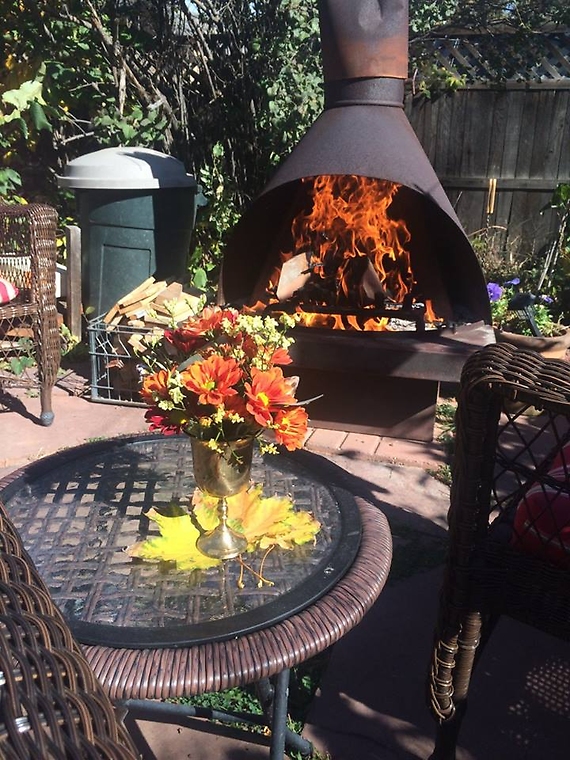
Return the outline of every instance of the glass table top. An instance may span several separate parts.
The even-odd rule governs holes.
[[[324,482],[318,472],[318,457],[307,452],[263,457],[256,452],[252,469],[252,482],[263,484],[263,496],[291,496],[296,509],[309,511],[322,525],[315,541],[289,550],[274,548],[264,561],[263,576],[275,584],[258,586],[257,578],[247,571],[239,588],[240,562],[232,559],[208,570],[179,571],[173,562],[152,563],[129,557],[124,548],[159,533],[156,524],[145,516],[149,509],[166,510],[173,504],[189,509],[194,488],[190,440],[185,436],[147,435],[96,442],[61,452],[30,465],[0,490],[0,495],[31,556],[74,633],[82,643],[129,647],[185,646],[230,638],[274,623],[306,607],[329,590],[350,567],[358,551],[361,533],[360,513],[351,495]],[[264,552],[243,555],[246,563],[258,571]]]

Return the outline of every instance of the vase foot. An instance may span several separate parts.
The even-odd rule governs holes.
[[[246,550],[247,546],[247,539],[242,535],[237,533],[224,524],[220,524],[215,529],[204,534],[198,538],[196,545],[199,551],[203,554],[211,558],[223,560],[233,559]]]

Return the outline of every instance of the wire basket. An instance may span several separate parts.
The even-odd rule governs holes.
[[[149,332],[149,328],[141,328],[124,325],[111,326],[106,324],[100,316],[88,322],[88,331],[91,371],[91,401],[145,406],[140,397],[140,375],[137,367],[138,361],[128,341],[134,334],[144,334]]]

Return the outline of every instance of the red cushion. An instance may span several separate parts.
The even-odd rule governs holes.
[[[0,305],[5,304],[13,300],[17,296],[19,292],[18,288],[6,280],[0,278]]]
[[[561,452],[557,455],[549,472],[549,476],[563,486],[565,490],[561,490],[555,485],[537,483],[529,489],[516,508],[511,543],[518,548],[547,560],[559,566],[570,569],[570,498],[568,478],[569,469],[562,466],[565,461],[570,462],[570,445],[567,444]]]

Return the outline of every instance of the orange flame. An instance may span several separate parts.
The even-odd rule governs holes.
[[[313,272],[323,278],[332,270],[337,281],[337,292],[339,297],[351,298],[355,283],[351,281],[351,273],[356,259],[369,259],[380,276],[383,288],[394,301],[401,303],[413,284],[408,252],[403,247],[411,238],[404,222],[390,219],[387,212],[400,185],[379,179],[347,175],[334,176],[322,175],[314,178],[312,190],[313,208],[307,215],[300,214],[292,222],[292,232],[296,251],[310,251]],[[287,260],[294,252],[283,254],[283,261]]]
[[[405,303],[411,305],[415,282],[406,246],[412,238],[404,221],[390,218],[389,209],[401,185],[385,180],[352,175],[321,175],[314,178],[304,178],[302,183],[311,183],[310,192],[311,207],[294,217],[291,228],[292,242],[290,250],[282,252],[280,264],[271,277],[267,293],[276,293],[282,266],[294,257],[303,256],[297,269],[298,287],[294,295],[302,300],[301,324],[339,329],[389,330],[389,318],[375,315],[366,318],[366,311]],[[342,314],[343,311],[360,311],[360,315]],[[326,314],[319,313],[319,307],[326,307]],[[429,305],[430,318],[436,317]]]

